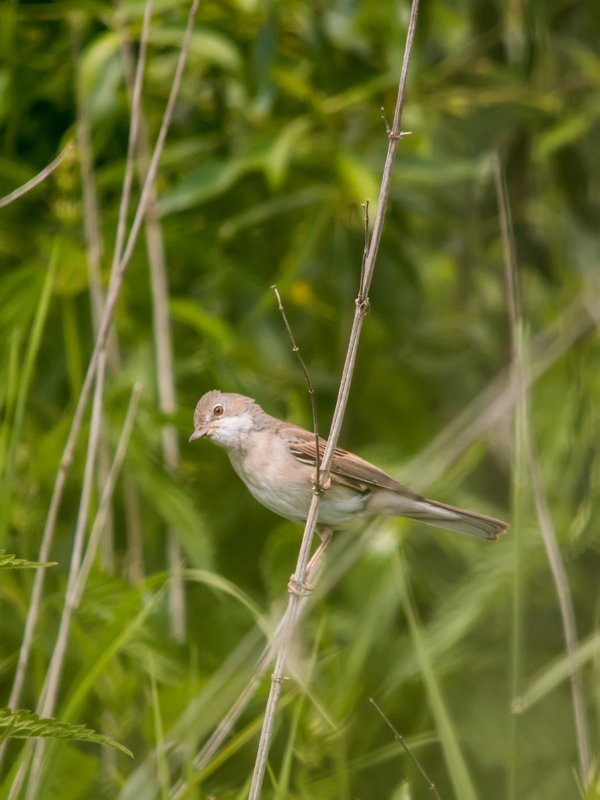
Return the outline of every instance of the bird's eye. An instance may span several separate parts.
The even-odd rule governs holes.
[[[224,410],[224,408],[222,404],[218,404],[214,406],[213,411],[213,416],[217,417],[222,415]]]

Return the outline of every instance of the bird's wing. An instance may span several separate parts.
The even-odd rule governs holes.
[[[382,470],[354,454],[340,448],[335,448],[331,469],[331,480],[336,483],[347,486],[357,491],[368,491],[370,487],[374,486],[401,493],[414,499],[423,499],[420,495],[396,481]],[[288,439],[290,452],[299,462],[316,468],[316,454],[315,435],[304,429],[291,425],[287,425],[280,431]],[[319,438],[319,454],[322,461],[326,444],[326,440]]]

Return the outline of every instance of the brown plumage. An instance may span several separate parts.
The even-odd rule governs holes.
[[[205,436],[226,449],[234,469],[257,500],[276,513],[288,519],[301,523],[305,521],[311,499],[316,467],[315,434],[266,414],[252,399],[242,395],[214,390],[204,395],[197,404],[194,415],[194,430],[190,442]],[[491,517],[428,499],[399,483],[382,470],[352,453],[337,448],[332,462],[329,487],[322,496],[319,512],[319,525],[323,528],[336,529],[361,516],[381,514],[408,517],[434,526],[457,531],[486,540],[496,540],[507,529],[507,524]],[[326,442],[320,438],[319,449],[322,458]]]

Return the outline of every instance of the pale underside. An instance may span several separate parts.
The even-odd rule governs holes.
[[[449,528],[481,538],[495,539],[505,526],[498,521],[488,517],[429,500],[398,482],[382,470],[353,454],[339,448],[334,451],[330,475],[330,486],[322,495],[319,510],[319,525],[338,529],[360,516],[381,514],[408,517],[439,527]],[[305,430],[269,417],[270,421],[275,424],[279,436],[273,437],[267,427],[264,431],[252,431],[243,451],[229,450],[229,455],[233,466],[256,499],[272,511],[287,519],[300,523],[305,522],[312,497],[316,470],[316,447],[314,435]],[[326,442],[321,438],[318,443],[321,461]]]

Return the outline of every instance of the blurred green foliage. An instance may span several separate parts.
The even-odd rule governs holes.
[[[511,357],[493,162],[497,151],[506,169],[526,330],[534,372],[555,340],[567,342],[531,389],[531,413],[544,482],[574,598],[592,743],[600,736],[598,673],[600,458],[600,350],[593,320],[599,306],[600,6],[596,2],[503,3],[486,0],[434,0],[422,3],[403,122],[391,198],[341,444],[375,461],[414,488],[446,501],[511,519],[511,495],[519,498],[523,594],[515,609],[524,630],[520,692],[539,691],[517,718],[510,712],[515,552],[510,535],[494,547],[400,521],[337,536],[325,569],[339,577],[306,618],[297,655],[301,689],[291,680],[279,721],[265,798],[429,798],[427,786],[367,701],[372,695],[408,742],[444,798],[583,797],[575,777],[577,758],[560,616],[527,481],[514,489],[512,409],[474,437],[429,455],[447,468],[430,470],[418,453],[477,397]],[[73,622],[57,718],[84,723],[131,748],[136,759],[64,742],[52,749],[39,798],[166,798],[179,775],[192,775],[193,756],[246,683],[259,643],[243,639],[284,588],[294,564],[301,531],[258,506],[235,477],[223,453],[206,445],[187,446],[196,399],[211,387],[252,395],[271,413],[311,426],[308,397],[269,287],[276,282],[317,391],[321,432],[329,425],[354,307],[363,243],[362,203],[370,198],[372,216],[387,142],[380,107],[392,118],[409,6],[396,2],[203,1],[200,6],[189,61],[157,180],[158,205],[167,261],[178,408],[172,419],[180,435],[182,460],[174,473],[163,466],[153,338],[152,291],[143,236],[128,271],[116,317],[119,363],[109,368],[105,404],[108,453],[116,444],[132,385],[141,380],[144,397],[111,515],[115,564],[98,562]],[[77,148],[43,184],[0,212],[0,549],[36,561],[52,487],[94,340],[79,152]],[[9,2],[0,7],[0,197],[32,177],[78,132],[77,81],[89,120],[105,282],[110,268],[127,146],[129,111],[122,52],[123,30],[138,41],[144,2]],[[61,510],[40,622],[22,706],[35,709],[62,608],[85,457],[83,433]],[[153,17],[142,103],[150,137],[154,142],[170,86],[189,4],[159,0]],[[235,729],[232,748],[212,762],[185,797],[243,798],[267,688],[266,680]],[[4,570],[0,582],[0,681],[4,697],[10,692],[33,576]],[[187,583],[186,642],[173,644],[164,597],[167,525],[176,532],[192,570]],[[131,528],[143,535],[143,584],[132,584]],[[12,744],[0,796],[6,798],[21,745]],[[476,428],[486,409],[478,409],[470,422]]]

